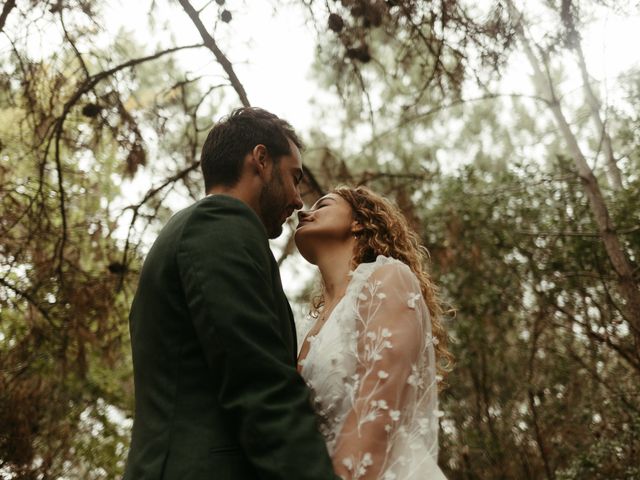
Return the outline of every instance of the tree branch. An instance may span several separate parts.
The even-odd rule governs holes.
[[[28,293],[9,283],[4,278],[0,278],[0,284],[4,286],[12,291],[16,294],[23,298],[30,304],[36,308],[49,323],[53,324],[50,317],[48,312]]]
[[[382,132],[370,140],[363,148],[367,148],[373,145],[384,137],[391,134],[400,129],[412,123],[428,117],[435,114],[462,104],[487,100],[491,100],[503,97],[516,98],[526,98],[535,100],[547,104],[549,103],[547,99],[539,96],[514,93],[506,93],[504,94],[494,93],[472,98],[461,98],[445,104],[442,104],[404,119],[396,125]]]
[[[534,317],[533,332],[530,351],[528,357],[527,383],[528,385],[527,391],[528,395],[529,407],[531,411],[534,430],[534,436],[537,447],[545,469],[546,474],[548,479],[555,479],[551,466],[548,454],[548,448],[541,430],[538,411],[535,401],[535,397],[533,389],[536,356],[539,349],[538,344],[545,327],[543,321],[545,312],[539,309]]]
[[[166,54],[185,49],[196,48],[202,47],[201,43],[193,45],[171,48],[145,57],[134,59],[117,66],[94,75],[86,79],[80,87],[69,100],[65,104],[61,114],[56,120],[52,138],[51,137],[45,150],[44,164],[52,139],[54,140],[54,151],[58,182],[58,188],[60,196],[60,209],[62,220],[62,236],[57,249],[56,255],[58,258],[58,272],[62,282],[62,266],[64,255],[64,249],[67,238],[67,228],[65,198],[65,194],[62,169],[62,164],[60,156],[60,143],[63,131],[64,123],[73,106],[78,102],[83,95],[95,87],[99,82],[121,70],[149,61],[156,59]]]
[[[188,0],[179,0],[179,2],[198,30],[203,40],[206,47],[211,50],[219,64],[220,64],[227,75],[233,87],[237,93],[243,106],[249,107],[250,103],[244,88],[236,75],[231,63],[217,45],[213,37],[208,32],[201,20],[198,13]]]
[[[192,171],[199,167],[200,163],[198,160],[184,169],[165,179],[165,181],[160,185],[149,190],[138,204],[127,207],[127,209],[133,209],[133,215],[129,226],[124,248],[123,250],[122,265],[123,267],[121,275],[121,280],[118,289],[122,288],[122,280],[127,270],[128,254],[131,242],[131,234],[135,223],[138,217],[140,209],[146,202],[169,185],[184,177]]]
[[[585,94],[588,103],[591,109],[592,117],[595,126],[601,137],[601,142],[605,152],[608,177],[610,186],[617,190],[622,189],[622,180],[621,173],[616,161],[613,150],[611,139],[604,123],[600,115],[600,103],[596,97],[591,85],[582,48],[580,42],[576,40],[575,50],[582,77]]]
[[[14,0],[8,0],[4,5],[1,13],[0,14],[0,30],[1,32],[4,28],[6,21],[7,18],[12,9],[16,7],[16,1]]]

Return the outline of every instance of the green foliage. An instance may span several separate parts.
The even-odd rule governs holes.
[[[169,193],[177,191],[191,197],[201,188],[189,175],[196,164],[194,145],[203,140],[194,122],[198,107],[212,107],[166,54],[135,63],[151,53],[135,43],[129,34],[121,31],[110,46],[100,46],[83,25],[89,14],[98,16],[86,4],[76,10],[64,7],[65,26],[72,33],[61,42],[64,47],[37,61],[20,35],[12,50],[2,51],[0,113],[0,314],[0,476],[6,478],[116,478],[122,475],[128,446],[133,405],[133,391],[128,326],[128,310],[136,284],[145,232],[163,224],[172,211],[163,203]],[[125,204],[128,186],[139,182],[141,174],[152,183],[169,176],[175,180],[162,184],[135,206]],[[25,12],[37,26],[62,12]],[[80,57],[70,39],[85,47],[85,54]]]
[[[78,168],[77,162],[87,159],[82,147],[73,146],[74,155],[67,140],[62,146],[58,171],[45,143],[32,147],[29,128],[34,117],[22,104],[18,116],[12,108],[0,110],[0,119],[12,118],[23,122],[21,135],[16,134],[15,123],[1,121],[0,136],[11,140],[0,158],[2,219],[0,223],[3,238],[0,307],[3,319],[0,329],[0,425],[0,457],[4,469],[23,478],[39,475],[58,476],[68,471],[68,461],[76,455],[70,445],[77,441],[78,433],[84,426],[83,413],[95,403],[107,399],[120,406],[127,405],[131,399],[127,347],[128,339],[126,323],[130,282],[111,273],[107,268],[121,253],[112,235],[115,225],[107,206],[120,192],[111,177],[117,167],[108,147],[103,150],[99,142],[94,143],[96,153],[93,160],[84,160],[87,166]],[[49,80],[44,70],[34,66],[34,84]],[[108,439],[123,446],[129,439],[122,433]],[[70,92],[53,90],[50,94],[64,96]],[[70,120],[80,129],[84,128],[78,118]],[[106,383],[102,377],[108,369],[111,381]],[[64,192],[64,214],[62,209],[61,192]]]
[[[449,468],[449,478],[541,478],[547,472],[564,472],[565,478],[630,478],[628,468],[640,446],[637,416],[640,411],[638,380],[640,371],[635,344],[608,284],[614,275],[598,238],[578,181],[563,158],[551,169],[514,165],[502,174],[488,174],[470,166],[460,176],[441,180],[439,206],[424,213],[429,219],[425,233],[442,287],[458,311],[450,326],[457,366],[448,379],[450,387],[444,394],[443,463]],[[623,228],[631,229],[638,223],[623,212],[616,220]],[[638,189],[625,192],[626,202],[640,205]],[[640,248],[636,235],[627,238],[630,251],[637,255]],[[616,454],[604,463],[604,452],[615,450]],[[584,474],[592,467],[594,476]]]

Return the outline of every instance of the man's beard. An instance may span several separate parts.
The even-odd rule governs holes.
[[[282,178],[278,169],[274,167],[271,181],[264,186],[260,194],[259,202],[261,218],[270,239],[276,238],[283,232],[282,220],[286,210],[286,204]]]

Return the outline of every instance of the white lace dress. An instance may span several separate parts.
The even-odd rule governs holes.
[[[414,480],[446,479],[436,463],[438,448],[438,418],[443,414],[438,409],[434,346],[437,341],[432,335],[428,310],[422,298],[419,282],[408,266],[394,259],[380,256],[372,263],[360,264],[353,273],[345,295],[334,309],[317,335],[306,339],[310,344],[306,358],[300,360],[301,373],[311,390],[314,407],[320,419],[320,428],[335,464],[343,464],[349,472],[347,479]],[[299,335],[303,340],[313,324],[311,318],[299,327]]]

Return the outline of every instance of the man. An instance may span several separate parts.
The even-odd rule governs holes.
[[[159,235],[145,261],[130,316],[136,401],[132,441],[125,474],[126,480],[169,479],[287,480],[336,479],[324,442],[317,429],[304,382],[296,372],[296,347],[293,317],[281,285],[278,269],[267,240],[278,236],[287,217],[303,206],[298,189],[303,174],[300,153],[301,143],[288,123],[261,109],[243,107],[213,127],[204,144],[201,159],[207,197],[173,216]]]

